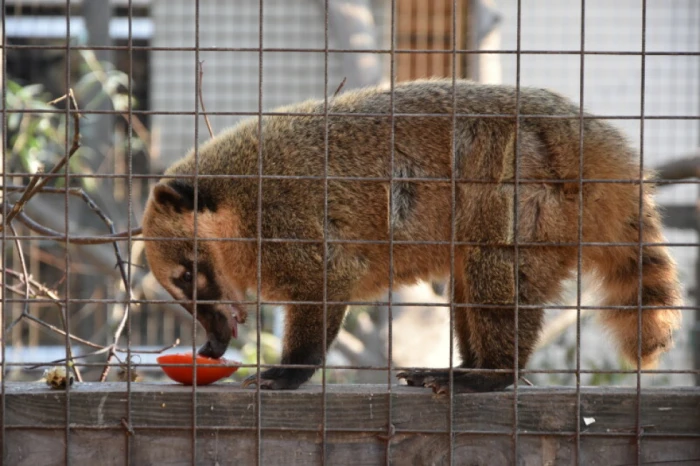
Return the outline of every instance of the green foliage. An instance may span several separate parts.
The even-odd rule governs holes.
[[[261,332],[260,339],[260,364],[270,364],[278,362],[281,344],[279,338],[268,332]],[[246,364],[257,364],[257,340],[254,336],[250,339],[241,348],[242,362]],[[238,374],[244,378],[255,373],[257,369],[248,367],[239,369]]]
[[[134,108],[138,105],[136,99],[128,93],[129,87],[129,79],[128,74],[114,68],[114,64],[97,61],[93,51],[81,49],[80,54],[83,60],[83,75],[74,86],[74,90],[77,96],[93,96],[90,100],[84,104],[85,111],[99,109],[105,100],[109,100],[113,109],[118,113],[128,112],[129,108]]]
[[[10,112],[7,119],[7,129],[10,134],[8,151],[10,155],[11,168],[33,173],[42,170],[45,165],[56,162],[58,153],[62,153],[65,140],[65,128],[58,122],[66,120],[64,116],[46,112],[55,109],[46,103],[49,99],[42,86],[37,84],[23,86],[13,81],[7,80],[7,110],[22,110],[16,113]]]
[[[41,84],[33,84],[23,85],[7,79],[7,107],[9,111],[7,117],[9,166],[10,170],[34,173],[48,169],[64,156],[72,143],[73,133],[73,118],[58,110],[65,109],[66,99],[53,106],[48,103],[53,97],[46,92]],[[123,114],[138,103],[128,94],[129,79],[127,74],[114,68],[112,64],[98,62],[92,51],[79,51],[82,58],[81,77],[73,88],[77,99],[82,110],[98,109],[106,100],[110,101],[112,110]],[[88,147],[82,146],[71,158],[69,168],[73,173],[91,174],[92,170],[87,162],[96,157],[105,155],[97,154]],[[95,190],[94,179],[87,177],[81,177],[82,187],[88,191]],[[136,137],[131,137],[131,150],[143,149],[145,143]],[[65,185],[62,177],[54,181],[57,186]],[[126,145],[129,141],[122,137],[121,143]]]

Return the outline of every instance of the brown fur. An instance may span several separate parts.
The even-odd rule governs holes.
[[[640,188],[636,183],[586,182],[579,193],[580,122],[578,118],[539,118],[527,115],[578,116],[578,109],[566,99],[546,90],[524,88],[520,91],[520,133],[516,136],[516,119],[484,115],[516,114],[516,93],[513,87],[482,85],[456,81],[456,112],[482,115],[478,117],[456,117],[454,129],[452,83],[446,80],[426,80],[396,85],[394,96],[395,112],[426,116],[395,116],[393,140],[390,91],[374,88],[351,92],[329,101],[329,112],[355,115],[324,117],[323,101],[308,101],[281,110],[309,116],[267,116],[262,120],[262,151],[257,119],[247,120],[200,147],[197,169],[193,152],[166,172],[181,177],[179,189],[167,178],[156,187],[144,215],[144,236],[184,238],[178,244],[147,241],[146,252],[154,274],[175,296],[179,293],[171,278],[185,254],[191,254],[194,223],[193,174],[197,172],[199,260],[211,265],[222,299],[239,300],[247,290],[257,290],[257,255],[261,253],[261,287],[263,299],[320,303],[288,306],[282,364],[319,364],[341,325],[346,305],[327,304],[327,346],[323,348],[324,255],[328,301],[368,301],[386,290],[390,283],[390,233],[393,229],[393,286],[449,276],[453,217],[452,175],[456,178],[454,240],[455,268],[455,326],[464,368],[513,369],[515,361],[515,301],[527,306],[518,311],[518,366],[524,367],[536,343],[543,318],[540,306],[558,299],[562,282],[577,269],[580,210],[584,243],[637,243],[641,226],[643,241],[663,242],[660,223],[648,184],[642,188],[643,218],[639,221]],[[672,309],[643,310],[641,355],[637,355],[639,270],[643,268],[642,305],[675,307],[681,303],[673,260],[664,247],[644,246],[640,261],[638,246],[583,245],[583,270],[599,276],[606,305],[631,306],[630,310],[608,310],[602,320],[611,329],[627,359],[649,365],[671,344],[671,331],[679,326],[680,313]],[[597,180],[639,180],[638,159],[621,134],[604,120],[583,120],[583,178]],[[259,383],[266,388],[295,388],[312,376],[313,369],[287,367],[268,370],[244,383]],[[513,373],[454,372],[456,390],[493,390],[512,384]],[[442,393],[448,385],[447,371],[399,373],[411,384],[427,385]],[[211,338],[203,353],[219,357],[229,342],[224,331],[215,332],[203,322]],[[264,176],[320,177],[262,179],[261,213],[258,202],[259,152]],[[519,173],[516,233],[514,201],[516,165]],[[326,154],[328,158],[327,179],[327,218],[324,214]],[[304,242],[268,242],[270,238],[313,240]],[[206,238],[250,238],[246,241],[210,241]],[[518,290],[515,285],[517,236]],[[410,178],[439,178],[435,181],[414,181]],[[263,237],[261,252],[255,238]],[[259,214],[263,231],[257,230]],[[323,239],[328,238],[326,257]]]

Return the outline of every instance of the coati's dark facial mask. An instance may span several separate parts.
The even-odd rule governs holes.
[[[227,295],[219,282],[224,278],[217,275],[209,250],[213,243],[203,238],[197,242],[196,268],[195,261],[193,235],[194,203],[187,198],[188,191],[165,184],[158,184],[147,206],[143,227],[144,237],[148,238],[145,248],[147,259],[152,272],[161,285],[189,312],[201,323],[207,333],[207,342],[198,352],[203,355],[218,358],[224,354],[232,337],[238,337],[238,324],[245,321],[246,312],[237,304],[223,303],[219,301],[236,300],[237,297]],[[197,215],[211,215],[210,211],[205,210]],[[202,209],[206,209],[203,203]]]

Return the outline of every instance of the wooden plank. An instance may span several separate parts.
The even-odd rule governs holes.
[[[192,402],[197,399],[196,463],[200,464],[252,464],[256,463],[258,405],[256,392],[227,383],[193,389],[173,384],[135,383],[128,394],[125,383],[76,383],[70,393],[68,456],[81,464],[125,464],[127,451],[132,464],[192,464]],[[387,426],[390,420],[395,430],[388,453],[393,464],[449,464],[450,447],[449,422],[450,399],[436,396],[421,388],[393,386],[390,394],[384,385],[328,385],[326,392],[326,460],[333,464],[385,464]],[[516,462],[513,441],[514,391],[456,395],[453,400],[453,455],[455,464],[576,464],[575,440],[577,395],[573,388],[527,388],[517,390],[518,450]],[[41,383],[5,383],[5,464],[30,465],[63,464],[66,445],[66,392],[50,390]],[[322,413],[323,393],[320,386],[308,386],[296,391],[260,393],[261,444],[263,464],[320,464],[322,451]],[[642,456],[644,461],[700,460],[700,388],[643,389],[641,391]],[[636,464],[637,393],[634,388],[582,388],[580,398],[581,416],[595,422],[581,425],[580,464]],[[133,434],[129,437],[121,419],[129,418]],[[388,409],[390,395],[392,399],[391,417]],[[128,399],[131,404],[130,417],[127,412]]]
[[[453,439],[452,456],[456,465],[487,465],[491,466],[532,465],[576,465],[575,443],[570,437],[544,436],[519,436],[516,462],[512,437],[500,435],[458,434]],[[138,465],[192,465],[193,452],[190,432],[162,431],[139,432],[132,438],[129,453],[130,463]],[[210,431],[197,433],[196,442],[195,465],[256,464],[256,436],[254,432]],[[19,466],[40,466],[64,464],[65,446],[63,432],[39,431],[9,431],[6,437],[8,446],[4,463]],[[261,465],[306,465],[321,464],[322,449],[320,435],[307,432],[262,432],[261,439]],[[70,433],[68,453],[70,464],[98,464],[102,466],[121,466],[127,463],[126,438],[109,431],[87,431],[75,430]],[[326,464],[385,465],[386,443],[375,435],[363,433],[335,433],[327,433]],[[397,434],[391,441],[389,455],[391,464],[449,464],[450,444],[448,434]],[[606,466],[637,464],[636,443],[625,439],[606,437],[582,437],[578,464]],[[640,463],[663,464],[696,464],[700,459],[700,442],[690,438],[643,438],[641,445]]]
[[[167,383],[132,383],[130,395],[126,391],[126,383],[85,383],[73,385],[70,395],[70,422],[75,425],[96,426],[118,425],[127,414],[127,399],[131,399],[131,422],[134,427],[190,426],[194,394],[191,388]],[[384,432],[389,418],[387,388],[381,385],[328,385],[326,395],[327,429],[332,430],[354,430]],[[700,389],[688,387],[668,389],[643,389],[641,397],[642,425],[654,425],[654,433],[677,434],[700,431]],[[575,432],[576,391],[569,388],[520,388],[518,392],[518,429],[533,432]],[[7,382],[5,398],[5,422],[7,426],[63,426],[65,422],[65,392],[52,390],[39,383],[17,383]],[[232,384],[219,384],[208,387],[197,387],[197,426],[251,428],[256,427],[257,407],[255,390],[246,390]],[[261,392],[261,420],[264,428],[298,429],[316,431],[321,423],[323,396],[320,386],[307,386],[295,391]],[[454,396],[453,431],[478,432],[511,432],[513,425],[513,390],[494,393],[464,394]],[[448,431],[449,397],[434,396],[429,390],[395,385],[392,389],[393,409],[391,420],[398,431],[443,432]],[[637,407],[636,390],[631,388],[583,388],[581,392],[581,415],[597,420],[586,429],[593,433],[615,430],[633,431]]]

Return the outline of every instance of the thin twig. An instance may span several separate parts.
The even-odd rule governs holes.
[[[25,291],[24,296],[25,300],[23,309],[22,314],[27,313],[29,308],[30,290],[30,286],[28,281],[26,280],[29,276],[22,246],[20,242],[17,238],[17,234],[16,230],[12,224],[9,224],[12,233],[15,237],[15,244],[17,251],[23,276],[22,280],[25,285]]]
[[[91,352],[76,356],[74,356],[70,359],[74,360],[78,359],[82,359],[107,353],[114,350],[114,358],[121,362],[121,360],[116,353],[125,353],[129,352],[132,354],[159,354],[175,347],[181,343],[179,337],[174,343],[155,350],[136,350],[132,348],[127,349],[118,347],[113,344],[106,346]],[[65,363],[69,358],[63,358],[48,362],[27,367],[28,370],[36,369],[40,367]]]
[[[127,323],[130,313],[130,308],[133,297],[131,288],[124,265],[125,261],[123,260],[118,242],[114,241],[112,243],[117,261],[117,265],[124,285],[124,289],[127,295],[127,300],[125,304],[124,313],[120,322],[117,327],[105,366],[100,377],[100,382],[105,381],[109,371],[112,360],[115,356],[115,349]],[[87,195],[83,198],[88,205],[105,223],[110,231],[112,236],[116,234],[113,223],[91,199]]]
[[[200,102],[202,109],[202,114],[204,117],[210,136],[210,138],[214,138],[213,132],[206,110],[204,102],[202,89],[203,73],[204,75],[203,69],[203,65],[204,61],[199,61],[199,76],[198,91]]]
[[[67,311],[65,306],[61,306],[60,309],[59,314],[62,326],[65,330],[65,334],[69,337],[66,341],[66,349],[69,359],[72,360],[73,358],[73,352],[71,344],[71,334],[68,325],[66,317],[66,313]],[[78,382],[83,382],[82,377],[79,370],[75,365],[71,365],[75,375]]]
[[[49,298],[54,301],[58,305],[62,305],[60,298],[55,290],[49,288],[43,284],[35,280],[29,276],[25,277],[32,287],[37,289],[45,296]],[[11,269],[5,269],[6,274],[18,279],[22,281],[23,277],[21,273]]]
[[[129,236],[139,236],[142,232],[142,228],[140,227],[131,230],[118,233],[91,238],[70,237],[65,234],[44,226],[35,221],[29,217],[22,211],[16,219],[33,231],[58,241],[65,241],[69,239],[71,244],[86,245],[108,244],[118,241],[123,241],[127,240]]]
[[[29,309],[29,301],[30,285],[28,280],[29,276],[23,251],[21,244],[17,238],[15,242],[22,269],[22,276],[21,280],[25,283],[25,299],[24,306],[21,317],[28,315]],[[65,316],[65,307],[59,305],[60,311],[59,313],[61,322],[67,334],[69,333]],[[73,354],[70,338],[66,341],[66,349],[68,353],[68,357],[72,360]],[[72,368],[78,382],[82,382],[83,380],[79,369],[73,365]],[[12,224],[9,224],[12,234],[16,237],[17,235],[16,230]]]
[[[25,314],[23,312],[8,325],[3,334],[6,335],[23,319]],[[19,289],[18,287],[6,284],[2,284],[5,290],[6,290],[21,296],[24,296],[24,290]]]
[[[45,186],[53,177],[43,177],[43,173],[37,172],[32,177],[19,201],[15,203],[2,224],[0,224],[0,232],[4,230],[4,225],[9,225],[14,218],[19,214],[29,200]],[[72,89],[69,89],[68,97],[75,111],[72,113],[74,122],[74,131],[72,145],[69,151],[52,169],[48,174],[56,174],[61,170],[80,147],[80,113]],[[65,94],[64,96],[49,103],[49,104],[58,103],[66,98]]]
[[[54,177],[35,172],[26,187],[11,186],[5,187],[6,191],[22,191],[22,196],[11,208],[0,229],[5,225],[9,225],[15,237],[18,237],[12,223],[15,217],[30,229],[58,240],[69,241],[76,244],[95,244],[112,243],[120,275],[126,294],[126,299],[124,313],[113,335],[113,342],[107,346],[94,343],[71,334],[66,326],[66,310],[57,293],[29,276],[19,240],[15,238],[23,271],[5,270],[9,276],[20,280],[24,285],[24,290],[8,284],[3,284],[6,290],[25,296],[25,307],[20,317],[11,323],[5,334],[24,318],[40,325],[61,336],[68,337],[66,350],[67,358],[50,363],[69,362],[74,369],[78,382],[83,380],[73,361],[79,358],[108,354],[104,368],[100,377],[100,382],[105,380],[114,359],[121,361],[117,353],[128,352],[133,350],[119,348],[118,344],[130,315],[130,304],[133,299],[133,295],[118,242],[140,234],[140,227],[126,232],[117,233],[112,221],[82,189],[68,187],[61,189],[45,186]],[[110,235],[99,238],[72,238],[67,235],[44,226],[33,220],[23,212],[23,208],[32,197],[41,192],[68,194],[80,197],[88,206],[107,225]],[[52,300],[59,308],[65,331],[34,316],[29,313],[28,302],[32,294],[36,297],[45,296]],[[67,99],[73,108],[74,130],[72,145],[68,152],[52,169],[47,175],[54,175],[60,172],[80,147],[80,115],[72,89],[67,94],[49,103],[55,104]],[[85,355],[75,356],[70,345],[71,341],[79,342],[96,350]],[[180,344],[178,339],[174,344],[155,351],[151,350],[143,351],[150,353],[162,352]],[[213,138],[213,132],[209,123],[201,94],[200,84],[200,97],[210,134]],[[200,64],[200,83],[203,71]]]
[[[69,360],[74,361],[72,360],[82,359],[106,353],[110,349],[111,345],[109,346],[103,347],[92,352],[76,356],[75,355],[70,358],[63,358],[59,359],[49,362],[26,367],[27,370],[33,370],[45,366],[51,366],[64,363]]]
[[[108,346],[109,354],[106,363],[101,373],[99,378],[99,382],[103,382],[106,381],[108,375],[112,365],[112,359],[116,358],[116,353],[115,355],[114,349],[112,345]]]
[[[125,353],[129,351],[133,354],[159,354],[170,349],[174,348],[180,344],[180,340],[178,337],[173,344],[165,346],[159,349],[155,350],[137,350],[131,349],[129,350],[117,347],[115,347],[115,351],[118,352]]]
[[[133,130],[136,134],[138,138],[142,140],[145,144],[144,146],[147,154],[152,158],[156,154],[149,148],[152,144],[151,134],[137,115],[129,112],[117,112],[123,119]],[[93,73],[104,89],[108,86],[106,72],[103,65],[96,57],[93,50],[82,50],[81,55],[85,63]],[[112,101],[113,97],[108,95]],[[113,107],[116,107],[113,101]],[[65,98],[64,96],[61,100]]]
[[[21,210],[28,201],[32,197],[32,193],[38,183],[41,179],[42,170],[38,170],[33,176],[25,188],[23,193],[19,200],[14,204],[8,214],[4,223],[5,225],[9,225],[15,217],[19,214]],[[4,225],[0,224],[0,232],[4,229]]]
[[[81,338],[64,331],[59,328],[40,319],[30,314],[26,314],[24,317],[48,329],[65,337],[66,336],[75,341],[94,348],[102,348],[102,346]]]
[[[125,231],[97,238],[91,238],[67,237],[65,233],[62,233],[40,224],[32,219],[22,211],[18,214],[18,220],[34,232],[51,237],[58,241],[65,241],[69,238],[71,243],[82,245],[90,245],[105,244],[120,240],[126,240],[130,236],[138,236],[143,232],[141,227],[135,228],[130,231]],[[94,211],[100,216],[104,222],[106,215],[99,208],[95,209],[96,205],[85,191],[81,188],[76,187],[65,189],[50,187],[42,187],[38,192],[53,194],[65,194],[67,192],[71,195],[81,198]],[[18,186],[12,185],[4,188],[8,191],[18,191],[25,188]]]
[[[80,120],[81,116],[72,88],[69,91],[70,104],[71,103],[75,112],[72,113],[74,124],[74,129],[71,148],[69,150],[68,154],[59,161],[48,174],[51,175],[58,173],[68,162],[81,146],[80,141]],[[32,197],[42,189],[51,179],[50,176],[42,179],[32,191],[31,195]]]
[[[346,82],[347,78],[348,77],[344,77],[333,95],[333,99],[334,98],[340,93]]]
[[[58,295],[52,290],[28,276],[25,271],[21,272],[6,268],[5,273],[27,284],[32,292],[35,298],[40,296],[37,290],[41,293],[41,295],[50,299],[58,306],[63,320],[63,314],[65,309]],[[102,346],[76,336],[67,331],[62,330],[57,327],[29,314],[29,312],[23,312],[19,318],[12,322],[4,332],[6,335],[23,317],[61,335],[66,336],[75,341],[94,348],[102,348]],[[19,294],[23,294],[21,291],[7,284],[3,284],[5,288]],[[69,357],[72,357],[72,352],[69,345]]]
[[[521,376],[520,379],[522,381],[527,385],[530,386],[534,386],[534,385],[531,381],[526,378]]]

